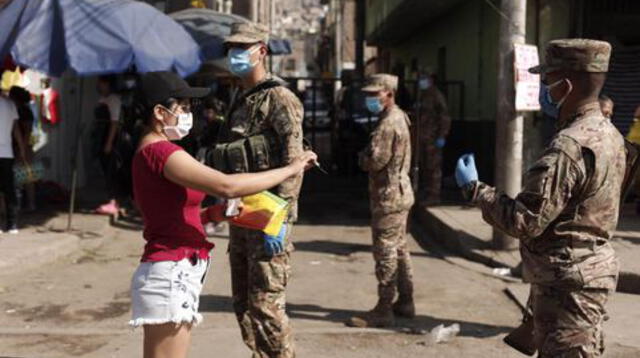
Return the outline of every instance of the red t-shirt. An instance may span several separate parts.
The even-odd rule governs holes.
[[[182,148],[168,141],[161,141],[146,145],[135,154],[132,165],[133,185],[134,197],[144,219],[144,237],[147,242],[141,261],[179,261],[185,258],[197,257],[203,259],[209,258],[209,253],[214,245],[206,240],[200,217],[201,203],[205,196],[204,193],[178,185],[165,178],[163,172],[164,166],[170,155]]]

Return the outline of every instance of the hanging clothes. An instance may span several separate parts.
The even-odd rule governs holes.
[[[0,83],[0,87],[3,91],[7,92],[14,86],[21,86],[22,74],[19,67],[12,71],[10,70],[3,71]]]
[[[44,120],[48,122],[53,125],[58,124],[61,119],[59,113],[59,92],[50,87],[43,91],[41,106],[42,104],[41,111]]]
[[[47,80],[47,76],[41,73],[31,69],[27,69],[23,74],[21,87],[23,87],[27,90],[34,95],[42,95],[45,88],[42,86],[43,80]]]

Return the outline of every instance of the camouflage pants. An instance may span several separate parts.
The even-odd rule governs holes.
[[[532,285],[529,304],[532,310],[534,323],[534,338],[541,358],[583,358],[600,357],[604,350],[602,323],[606,313],[605,306],[608,296],[608,290],[604,289],[565,290],[547,286]]]
[[[380,304],[390,305],[393,301],[397,291],[401,299],[412,299],[413,294],[412,269],[410,253],[407,247],[406,235],[407,227],[408,211],[388,214],[373,214],[372,223],[373,249],[373,254],[375,262],[375,271],[378,282],[378,292]]]
[[[441,186],[442,178],[442,150],[432,145],[423,145],[421,149],[419,161],[419,174],[418,193],[420,202],[425,205],[436,204],[440,201]]]
[[[243,340],[253,353],[252,358],[291,358],[295,356],[289,319],[285,311],[285,290],[291,271],[289,260],[292,246],[288,239],[286,252],[272,257],[266,254],[263,247],[263,233],[256,231],[232,227],[229,248],[233,302],[234,311],[240,327]]]

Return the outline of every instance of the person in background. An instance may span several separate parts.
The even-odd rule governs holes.
[[[223,102],[214,97],[206,97],[203,102],[203,108],[202,115],[205,122],[204,127],[198,141],[200,148],[209,148],[214,146],[218,138],[219,132],[224,122],[225,106]]]
[[[217,142],[220,130],[224,123],[225,104],[214,96],[208,96],[203,101],[202,115],[203,127],[200,131],[197,139],[198,145],[198,159],[203,161],[206,154],[206,150],[214,146]],[[213,237],[218,233],[224,232],[227,223],[209,223],[205,225],[205,231],[209,237]],[[219,198],[208,196],[203,201],[204,206],[212,205],[220,202]]]
[[[419,173],[418,188],[418,195],[421,206],[427,206],[438,204],[441,199],[442,165],[442,154],[450,130],[451,122],[445,97],[437,87],[435,76],[427,73],[422,73],[418,80],[418,93],[415,110],[417,121],[417,137]]]
[[[111,165],[112,154],[118,133],[119,129],[119,124],[122,102],[119,94],[115,93],[116,77],[113,75],[99,76],[97,83],[97,88],[100,98],[94,110],[95,119],[94,134],[93,138],[97,141],[94,147],[94,151],[99,159],[105,178],[108,198],[107,202],[99,206],[96,210],[97,213],[107,215],[113,215],[117,214],[119,208],[116,199],[116,190]]]
[[[605,118],[611,120],[614,112],[614,103],[612,99],[608,96],[604,94],[601,94],[598,99],[603,114]]]
[[[18,123],[19,116],[13,101],[1,94],[0,95],[0,192],[4,194],[5,210],[6,216],[4,230],[10,234],[18,234],[18,205],[14,181],[14,173],[13,168],[16,154],[19,160],[24,161],[26,156],[23,140]],[[18,152],[14,153],[12,138],[16,142],[17,146]],[[1,234],[4,229],[0,229]]]
[[[173,72],[149,72],[142,77],[142,88],[148,113],[146,127],[132,163],[134,197],[144,219],[144,238],[147,242],[139,265],[133,276],[131,284],[132,318],[129,324],[134,327],[144,326],[143,354],[144,358],[183,358],[187,356],[193,326],[201,322],[202,316],[199,312],[199,298],[209,266],[210,253],[214,245],[205,239],[203,224],[211,221],[218,222],[228,219],[225,214],[225,204],[201,209],[201,203],[206,194],[224,198],[235,198],[257,193],[276,186],[285,180],[299,176],[306,169],[311,167],[318,157],[312,152],[297,153],[289,164],[276,169],[253,174],[227,175],[203,165],[173,142],[183,138],[190,132],[193,122],[189,99],[204,97],[209,89],[191,87]]]
[[[411,164],[411,142],[408,115],[395,103],[395,97],[398,87],[398,77],[388,74],[375,74],[370,77],[362,91],[366,93],[366,105],[368,110],[380,118],[372,134],[370,143],[359,155],[359,166],[369,174],[369,188],[373,249],[376,277],[378,281],[378,302],[374,308],[362,315],[353,317],[346,322],[348,326],[361,327],[388,327],[394,324],[396,316],[410,318],[415,317],[415,308],[413,298],[412,265],[406,239],[407,223],[410,209],[414,203],[414,197],[409,176]]]
[[[30,107],[31,95],[26,89],[14,85],[10,90],[9,97],[13,100],[17,110],[18,116],[18,124],[25,152],[25,165],[31,166],[33,159],[33,148],[31,144],[31,136],[34,119],[33,113]],[[35,211],[35,186],[33,181],[27,181],[24,185],[27,201],[27,206],[26,211]],[[14,152],[17,148],[17,142],[14,140]]]

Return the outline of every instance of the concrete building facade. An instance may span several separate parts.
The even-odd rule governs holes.
[[[452,172],[454,159],[463,152],[474,151],[483,153],[481,166],[488,167],[482,177],[493,178],[494,124],[496,114],[497,56],[500,19],[499,1],[453,0],[446,1],[424,0],[368,0],[366,12],[366,32],[367,44],[379,48],[375,64],[376,71],[393,72],[406,78],[415,78],[418,68],[428,68],[437,75],[448,97],[454,120],[451,143],[445,151],[445,171]],[[527,0],[526,43],[537,45],[542,57],[545,44],[551,39],[571,37],[585,37],[610,41],[614,49],[609,77],[604,91],[612,97],[617,106],[613,121],[624,134],[632,119],[633,108],[640,103],[640,59],[640,37],[632,24],[640,19],[640,3],[627,0]],[[524,166],[530,165],[553,132],[553,121],[536,113],[530,113],[525,121],[525,141]]]

